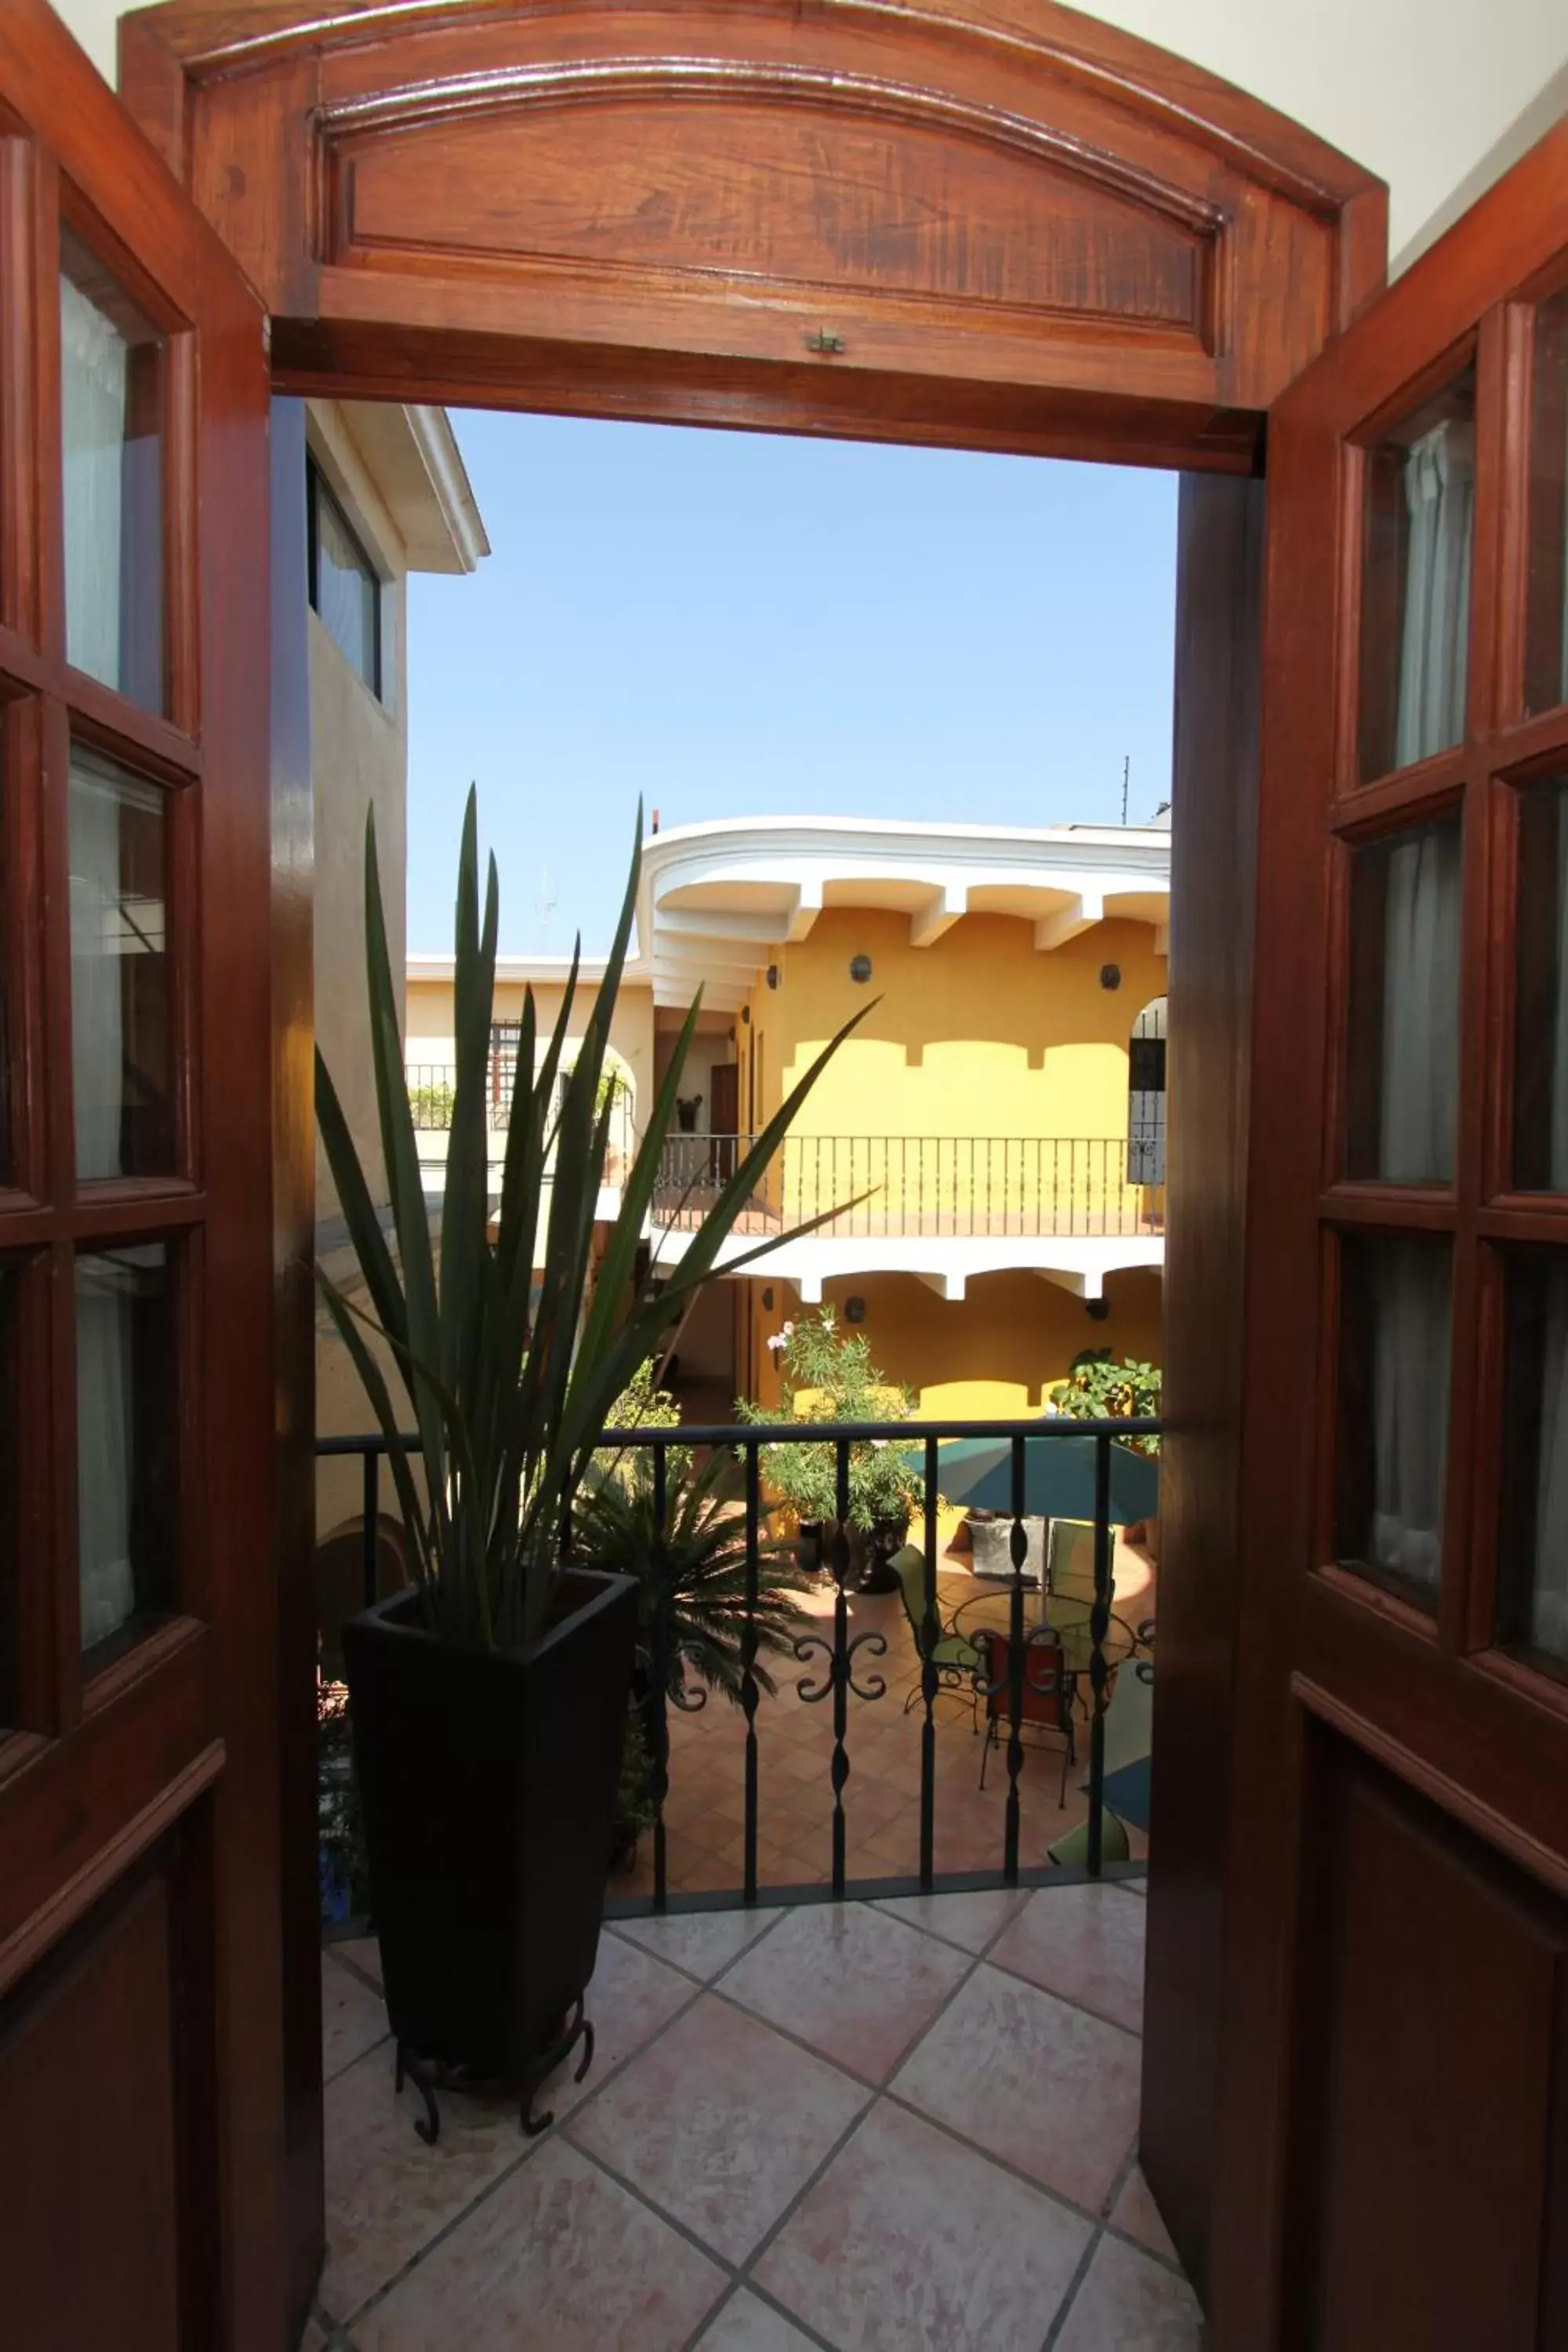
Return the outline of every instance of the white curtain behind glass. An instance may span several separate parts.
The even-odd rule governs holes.
[[[1461,870],[1459,828],[1447,824],[1422,829],[1396,841],[1386,854],[1379,1175],[1387,1181],[1450,1181],[1454,1172],[1457,1118],[1457,1059]]]
[[[70,778],[69,832],[73,1087],[78,1180],[93,1181],[122,1175],[124,922],[121,903],[121,793],[79,757],[73,759]]]
[[[1435,1588],[1439,1574],[1448,1402],[1450,1287],[1448,1256],[1444,1249],[1386,1240],[1373,1244],[1369,1260],[1373,1325],[1374,1490],[1372,1548],[1373,1562],[1421,1585]]]
[[[106,1258],[84,1255],[77,1263],[76,1343],[77,1347],[79,1561],[81,1646],[86,1650],[114,1633],[132,1614],[135,1595],[131,1548],[133,1378],[132,1331],[134,1275]]]
[[[68,278],[60,278],[64,520],[68,658],[78,667],[116,689],[121,687],[123,472],[129,374],[129,347],[115,327]]]
[[[79,1575],[82,1647],[108,1639],[132,1614],[134,1594],[131,1547],[132,1367],[130,1276],[105,1258],[85,1257],[78,1261],[77,1342]],[[74,1120],[79,1177],[90,1180],[121,1173],[121,1108],[124,1085],[120,802],[116,789],[76,760],[70,787],[70,886]]]
[[[1534,1522],[1535,1541],[1529,1639],[1537,1647],[1568,1660],[1568,1268],[1551,1268],[1544,1277],[1542,1381]],[[1557,789],[1555,978],[1550,1137],[1550,1186],[1553,1192],[1568,1192],[1568,790]]]
[[[1465,729],[1469,590],[1474,514],[1474,429],[1469,423],[1452,419],[1435,427],[1412,445],[1404,469],[1408,523],[1394,764],[1406,766],[1461,741]]]

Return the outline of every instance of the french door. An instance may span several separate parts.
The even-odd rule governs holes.
[[[280,2345],[284,2332],[270,1174],[268,371],[264,316],[236,266],[41,0],[0,7],[0,2342],[37,2352]]]
[[[1533,2352],[1568,2342],[1568,124],[1552,135],[1294,383],[1270,413],[1243,1479],[1247,1555],[1237,1705],[1214,2326],[1219,2352],[1439,2352],[1467,2345]]]

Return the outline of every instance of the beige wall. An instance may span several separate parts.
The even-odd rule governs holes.
[[[383,694],[380,700],[361,679],[314,612],[310,614],[310,656],[316,831],[314,947],[316,1035],[362,1149],[374,1144],[377,1125],[370,1059],[364,957],[363,840],[367,809],[374,807],[390,957],[401,1013],[405,961],[406,767],[405,549],[353,439],[352,415],[335,403],[311,403],[309,410],[311,447],[376,566],[383,571]],[[318,1151],[318,1213],[336,1206],[323,1156]]]
[[[1568,8],[1557,0],[1104,0],[1091,13],[1229,79],[1298,121],[1388,181],[1392,196],[1391,252],[1403,260],[1452,215],[1456,196],[1468,203],[1568,105]],[[114,78],[115,0],[64,0],[59,11],[105,73]],[[994,15],[1028,26],[1034,14],[1029,0],[998,0]]]
[[[651,988],[647,982],[623,981],[610,1026],[610,1047],[632,1089],[634,1125],[639,1134],[655,1086],[654,1017]],[[450,1066],[455,1054],[452,982],[413,977],[406,987],[405,1057],[410,1066]],[[558,1021],[565,994],[564,985],[546,980],[531,982],[542,1048]],[[572,1046],[580,1043],[598,998],[597,983],[589,981],[575,991],[567,1032],[568,1061]],[[525,992],[524,982],[498,980],[494,995],[494,1019],[500,1023],[521,1020]]]
[[[317,1041],[331,1070],[377,1202],[385,1199],[371,1059],[364,962],[363,845],[366,809],[374,805],[393,975],[401,1007],[405,951],[406,774],[405,547],[354,441],[352,413],[331,403],[311,403],[308,411],[311,449],[383,578],[383,698],[364,685],[313,611],[309,619],[315,816],[315,1007]],[[317,1429],[323,1435],[364,1431],[374,1420],[357,1375],[329,1321],[317,1310]],[[318,1533],[324,1533],[362,1507],[358,1463],[327,1463],[318,1470]],[[317,1143],[317,1217],[327,1241],[339,1208],[324,1153]],[[322,1249],[328,1270],[340,1280],[353,1274],[347,1253],[341,1245]]]

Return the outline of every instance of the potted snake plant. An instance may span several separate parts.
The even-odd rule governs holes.
[[[637,1621],[637,1582],[574,1556],[574,1507],[609,1410],[713,1272],[720,1251],[816,1077],[852,1024],[825,1049],[732,1174],[656,1289],[643,1234],[700,1007],[692,1003],[626,1175],[619,1212],[600,1247],[595,1227],[616,1107],[602,1076],[637,903],[641,824],[610,958],[570,1067],[564,1055],[578,983],[575,956],[552,1034],[541,1039],[531,992],[524,1001],[497,1210],[487,1154],[489,1044],[500,892],[492,858],[480,917],[476,797],[470,793],[464,822],[456,908],[456,1072],[438,1243],[434,1240],[405,1076],[372,814],[364,841],[367,993],[390,1239],[325,1062],[317,1055],[318,1123],[363,1282],[363,1299],[317,1270],[324,1302],[386,1442],[415,1582],[344,1626],[342,1640],[370,1880],[398,2064],[425,2093],[426,2139],[440,2128],[433,2090],[444,2080],[507,2085],[532,2130],[532,2092],[579,2042],[593,2043],[582,2010],[602,1920]],[[777,1238],[731,1261],[748,1265]]]

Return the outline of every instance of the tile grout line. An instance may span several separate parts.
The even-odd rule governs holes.
[[[578,2157],[614,2181],[662,2224],[670,2227],[729,2280],[726,2291],[705,2315],[687,2347],[694,2347],[717,2315],[742,2290],[752,2294],[828,2352],[837,2349],[755,2281],[754,2269],[823,2177],[883,2099],[966,2151],[1091,2225],[1090,2239],[1045,2342],[1054,2346],[1102,2236],[1109,2232],[1181,2277],[1180,2267],[1109,2223],[1109,2209],[1121,2194],[1138,2156],[1134,2138],[1100,2215],[1094,2215],[891,2091],[891,2077],[910,2061],[984,1964],[995,1965],[1011,1979],[1049,1992],[990,1958],[995,1946],[1015,1926],[1035,1894],[1050,1889],[1018,1888],[1021,1898],[976,1951],[957,1944],[933,1928],[887,1911],[880,1914],[962,1956],[968,1963],[931,2016],[894,2060],[886,2082],[869,2082],[853,2069],[827,2059],[806,2041],[721,1990],[726,1978],[765,1942],[789,1913],[789,1906],[773,1906],[774,1916],[710,1979],[703,1979],[620,1930],[626,1923],[605,1922],[606,1931],[666,1969],[690,1989],[689,1996],[641,2043],[613,2066],[554,2128]],[[625,2071],[681,2021],[707,1992],[836,2071],[868,2095],[864,2105],[741,2263],[733,2264],[573,2137],[574,2121],[616,2083]],[[447,2238],[518,2173],[542,2141],[527,2147],[351,2314],[353,2326],[387,2298]],[[332,2321],[324,2305],[318,2308],[321,2323],[329,2326],[331,2352],[354,2352],[348,2321]],[[1066,1996],[1051,1992],[1050,1997],[1122,2033],[1130,2030]],[[382,2046],[379,2041],[336,2073],[334,2082]],[[865,1910],[880,1910],[881,1901],[908,1898],[847,1899]],[[334,1955],[334,1962],[357,1978],[361,1971]]]
[[[353,2308],[348,2319],[334,2323],[346,2333],[351,2321],[354,2326],[390,2294],[447,2237],[518,2172],[521,2166],[546,2143],[546,2134],[524,2145],[514,2159],[443,2225],[381,2285]],[[711,1990],[712,1985],[622,1936],[616,1939],[668,1969],[691,1989],[688,1997],[651,2034],[605,2073],[552,2132],[567,2138],[572,2120],[603,2094],[644,2051],[650,2049]],[[758,1935],[719,1972],[721,1976],[764,1941],[784,1915],[781,1908]],[[383,2045],[379,2042],[350,2063],[355,2065]],[[579,2155],[593,2162],[586,2150],[569,2141]],[[389,2030],[383,2041],[394,2041]],[[351,2070],[345,2066],[333,2080]],[[605,1923],[609,1932],[615,1932],[612,1923]]]
[[[356,2325],[422,2264],[427,2256],[517,2173],[522,2166],[549,2143],[552,2134],[565,2137],[569,2116],[533,2140],[526,2141],[514,2158],[428,2238],[388,2279],[353,2307],[347,2319],[335,2323],[342,2327]],[[625,2069],[696,2004],[705,1988],[691,1983],[690,1996],[645,2041],[620,2059],[570,2112],[574,2116],[619,2077]]]
[[[562,2129],[574,2154],[627,2195],[659,2223],[688,2243],[726,2278],[726,2290],[697,2324],[704,2331],[722,2306],[742,2287],[757,2294],[828,2352],[841,2352],[749,2278],[749,2268],[828,2166],[837,2158],[876,2103],[872,2098],[835,2139],[803,2187],[740,2265],[696,2233],[692,2227],[658,2203],[652,2196],[598,2153],[584,2147],[571,2137],[569,2126]],[[699,2336],[687,2338],[688,2345],[700,2340]]]
[[[763,2258],[805,2201],[857,2133],[873,2114],[879,2100],[888,2095],[885,2085],[868,2082],[847,2067],[837,2064],[798,2036],[774,2025],[773,2021],[746,2008],[735,1998],[718,1992],[724,1977],[763,1942],[776,1921],[723,1969],[704,1990],[723,2000],[728,2009],[769,2031],[775,2032],[805,2053],[840,2074],[854,2086],[869,2094],[864,2105],[830,2146],[793,2197],[789,2199],[739,2265],[732,2265],[674,2215],[669,2214],[635,2183],[623,2178],[613,2167],[571,2137],[571,2125],[579,2108],[562,2128],[579,2155],[597,2167],[658,2218],[671,2226],[710,2261],[715,2261],[731,2273],[730,2293],[704,2316],[703,2328],[710,2325],[718,2309],[742,2286],[757,2295],[829,2352],[839,2352],[814,2329],[806,2327],[794,2312],[777,2301],[754,2276],[755,2265]],[[1012,1924],[1012,1916],[1001,1923],[981,1952],[965,1954],[969,1964],[923,2028],[916,2033],[893,2064],[896,2070],[909,2057],[938,2022],[952,2000],[982,1964],[992,1942]],[[673,2018],[643,2047],[649,2050],[678,2021]],[[971,2145],[955,2134],[943,2135],[968,2150]],[[1031,2183],[1038,2193],[1051,2195]],[[689,2346],[700,2340],[698,2336],[689,2340]],[[857,1907],[870,1908],[867,1904]]]

